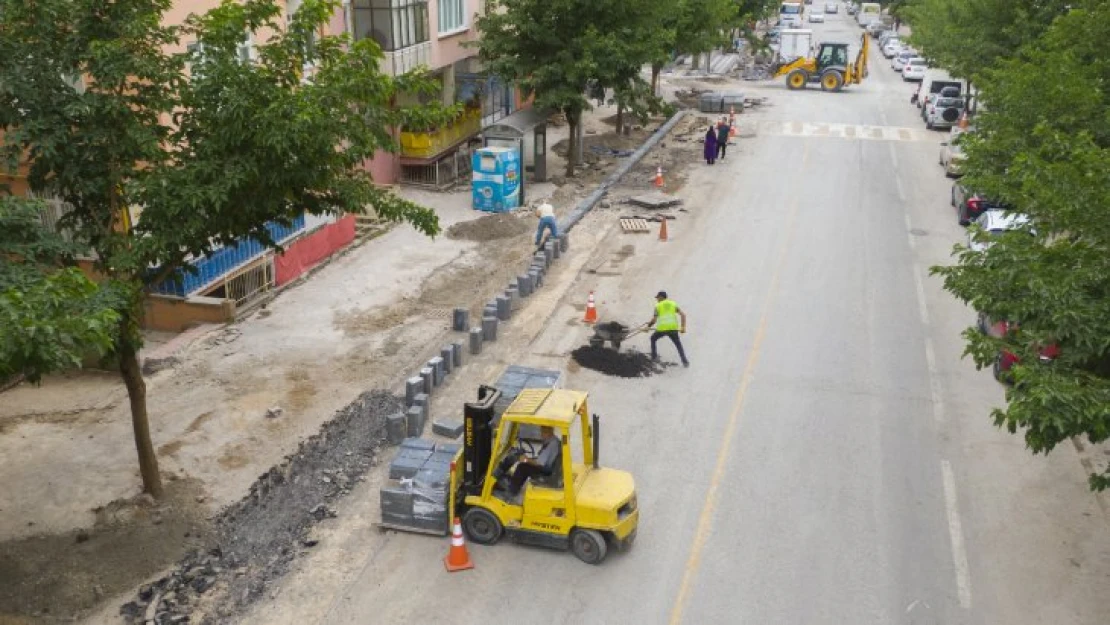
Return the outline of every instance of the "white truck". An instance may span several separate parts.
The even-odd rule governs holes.
[[[858,25],[865,28],[874,21],[881,19],[881,5],[878,3],[861,3],[856,17]]]
[[[803,24],[804,7],[801,2],[787,2],[780,5],[779,23],[782,28],[801,28]]]
[[[786,64],[797,58],[811,56],[813,41],[813,31],[809,29],[785,29],[780,32],[780,37],[775,60],[779,63]]]

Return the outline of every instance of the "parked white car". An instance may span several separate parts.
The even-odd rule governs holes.
[[[897,38],[892,38],[882,47],[882,53],[886,58],[890,58],[894,56],[904,48],[904,44]]]
[[[940,144],[940,153],[938,161],[940,165],[944,168],[946,176],[952,178],[958,177],[962,175],[961,167],[965,158],[965,154],[961,146],[960,136],[969,131],[954,125],[951,129],[948,139]]]
[[[919,57],[915,57],[908,60],[905,64],[902,71],[902,77],[904,81],[922,81],[928,68],[925,59]]]
[[[904,49],[891,58],[891,68],[900,73],[904,67],[905,63],[912,58],[917,57],[916,51],[909,49]]]
[[[811,23],[825,23],[825,18],[824,14],[816,11],[811,11],[808,17],[808,21]]]
[[[831,14],[837,14],[838,12],[839,5],[834,2],[827,2],[825,8],[825,12]]]
[[[998,209],[988,209],[973,222],[991,237],[997,237],[1010,231],[1019,229],[1029,224],[1030,220],[1026,215]],[[991,247],[992,241],[974,241],[974,232],[968,232],[968,247],[974,251],[981,252]]]

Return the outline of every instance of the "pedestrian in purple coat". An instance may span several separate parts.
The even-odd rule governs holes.
[[[710,126],[705,136],[704,149],[703,153],[707,164],[711,165],[714,164],[716,159],[718,150],[717,133],[714,126]]]

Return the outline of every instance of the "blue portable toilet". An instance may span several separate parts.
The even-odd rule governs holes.
[[[474,151],[472,159],[472,193],[474,209],[490,212],[506,212],[520,205],[521,178],[522,172],[520,156],[516,149],[502,146],[487,146]]]

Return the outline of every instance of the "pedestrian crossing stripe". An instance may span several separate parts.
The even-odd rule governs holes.
[[[859,125],[830,123],[763,121],[758,124],[758,134],[768,136],[812,137],[836,139],[913,142],[939,142],[942,138],[936,132],[912,128],[885,126]]]

